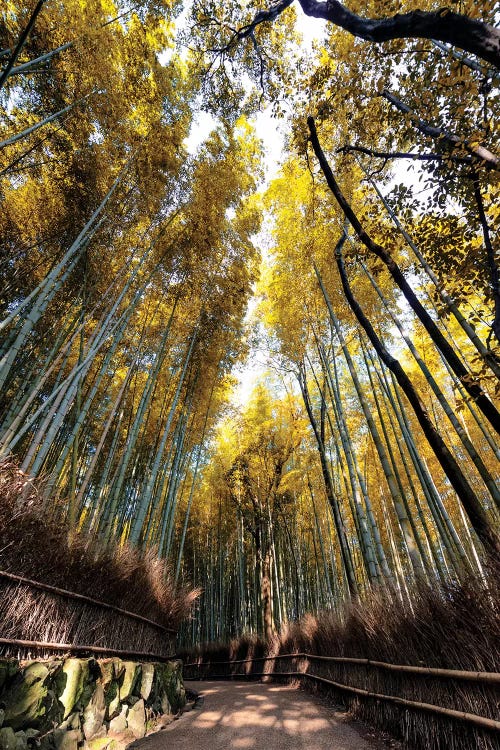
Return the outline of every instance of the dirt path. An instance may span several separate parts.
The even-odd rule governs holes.
[[[371,750],[382,747],[365,739],[354,726],[343,721],[342,716],[312,696],[290,686],[244,682],[197,682],[191,684],[203,697],[201,705],[183,716],[165,729],[133,744],[134,750],[223,750]]]

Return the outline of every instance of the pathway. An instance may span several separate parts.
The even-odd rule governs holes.
[[[352,724],[345,723],[343,716],[314,697],[291,686],[232,681],[228,682],[200,682],[190,683],[203,697],[201,705],[171,724],[166,729],[134,743],[134,750],[370,750],[382,747],[363,737]]]

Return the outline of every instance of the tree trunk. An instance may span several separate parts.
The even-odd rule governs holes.
[[[460,499],[479,538],[489,552],[500,554],[500,541],[486,514],[462,472],[457,462],[447,447],[440,435],[434,427],[411,382],[398,361],[384,347],[351,291],[346,273],[340,246],[338,244],[336,254],[338,267],[345,295],[357,319],[364,329],[381,360],[394,374],[397,381],[410,402],[425,435],[445,473]]]
[[[394,280],[403,293],[407,301],[425,328],[440,351],[446,359],[466,390],[498,433],[500,434],[500,414],[494,405],[482,389],[480,385],[467,370],[454,350],[420,302],[397,264],[386,250],[380,245],[372,240],[364,230],[354,212],[341,191],[325,156],[320,146],[313,118],[309,116],[308,123],[311,135],[310,139],[328,185],[335,197],[344,214],[353,227],[361,242],[385,264]]]

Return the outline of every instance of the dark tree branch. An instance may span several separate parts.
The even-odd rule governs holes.
[[[351,12],[337,0],[329,0],[322,2],[315,0],[299,0],[304,13],[311,16],[325,19],[356,36],[371,42],[382,42],[395,39],[412,38],[436,39],[442,42],[446,42],[477,55],[500,69],[500,34],[498,30],[480,21],[452,12],[447,7],[434,12],[425,12],[418,10],[386,18],[370,19],[360,17]]]
[[[312,17],[324,19],[360,38],[377,43],[397,39],[410,39],[421,38],[445,42],[458,47],[485,60],[496,68],[500,68],[500,31],[485,23],[451,11],[447,7],[431,13],[417,10],[404,14],[397,14],[391,17],[373,19],[360,17],[350,11],[337,0],[329,0],[322,2],[315,0],[298,0],[305,14]],[[279,14],[292,4],[293,0],[284,0],[258,12],[251,23],[241,29],[237,34],[239,39],[249,35],[250,31],[263,22],[275,20]]]
[[[405,159],[423,161],[438,161],[440,162],[450,160],[456,163],[471,165],[472,159],[469,157],[448,156],[440,154],[423,154],[407,152],[385,152],[369,149],[365,147],[357,145],[347,144],[337,150],[337,153],[344,153],[359,152],[375,158],[390,159]]]
[[[500,550],[500,542],[472,488],[461,470],[458,463],[432,422],[411,381],[398,360],[391,355],[378,336],[353,293],[347,275],[342,250],[342,246],[339,242],[336,249],[336,259],[343,289],[347,300],[358,321],[363,328],[381,360],[394,375],[398,383],[408,399],[423,431],[442,468],[461,501],[475,531],[484,545],[490,552],[498,554]]]
[[[484,206],[478,174],[475,171],[473,184],[475,199],[483,235],[490,275],[490,283],[494,305],[494,318],[491,327],[491,331],[495,336],[498,342],[500,342],[500,283],[499,270],[496,262],[494,249],[492,244],[489,226]]]
[[[14,65],[25,44],[30,32],[33,27],[40,12],[46,0],[39,0],[34,9],[25,28],[21,34],[17,44],[4,70],[0,76],[0,89],[1,89]]]
[[[235,41],[248,37],[252,34],[257,26],[264,22],[272,22],[288,7],[295,1],[293,0],[281,0],[265,10],[258,11],[250,23],[235,32]]]
[[[417,116],[411,109],[411,108],[386,89],[383,89],[381,96],[403,113],[409,115],[413,124],[419,132],[431,137],[448,143],[454,147],[460,147],[464,149],[473,156],[479,159],[491,169],[500,170],[500,159],[487,149],[480,145],[474,146],[467,141],[448,132],[443,129],[429,124]]]
[[[373,240],[363,228],[358,218],[342,192],[335,178],[332,170],[321,147],[313,118],[309,116],[308,123],[310,134],[310,140],[324,176],[329,188],[333,194],[346,218],[352,226],[361,242],[384,263],[395,282],[403,293],[408,303],[419,319],[435,344],[441,352],[467,392],[474,400],[479,408],[495,430],[500,434],[500,414],[479,383],[466,368],[448,341],[420,301],[398,265],[385,248]]]

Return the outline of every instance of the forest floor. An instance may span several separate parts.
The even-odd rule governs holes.
[[[196,708],[171,724],[165,729],[133,743],[133,750],[330,750],[381,750],[395,745],[386,743],[363,724],[349,720],[349,716],[317,697],[290,686],[249,682],[212,682],[192,683],[201,698]]]

